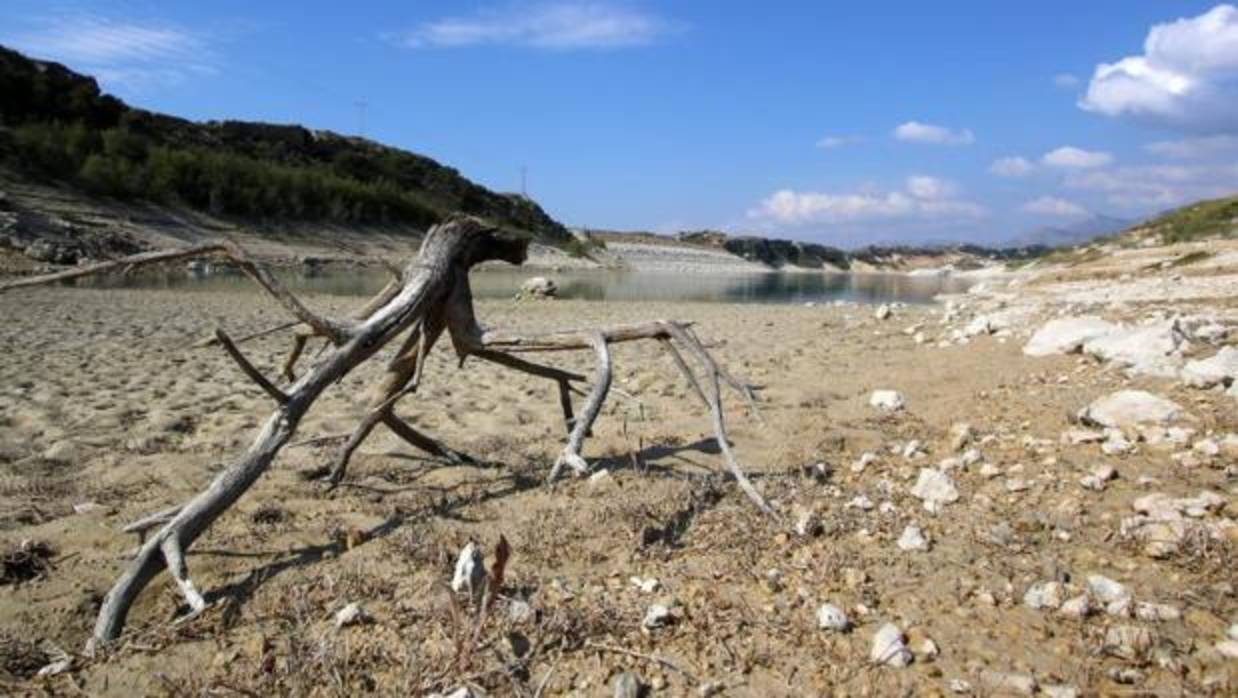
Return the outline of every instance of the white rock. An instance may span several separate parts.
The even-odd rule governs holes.
[[[1184,366],[1181,372],[1182,379],[1188,386],[1200,388],[1209,388],[1218,384],[1229,385],[1238,379],[1238,348],[1228,346],[1223,348],[1210,358],[1191,361]]]
[[[1227,635],[1228,639],[1234,640],[1238,641],[1238,623],[1234,623],[1229,627],[1227,631]]]
[[[878,460],[878,456],[872,452],[864,452],[851,466],[851,471],[855,473],[863,472],[868,466],[874,463]]]
[[[1139,390],[1122,390],[1097,399],[1079,413],[1079,418],[1086,423],[1115,428],[1145,424],[1165,424],[1184,418],[1186,414],[1180,406],[1173,402],[1148,392]]]
[[[887,304],[882,304],[874,311],[874,317],[879,320],[885,320],[891,317],[893,313],[890,306]]]
[[[857,495],[857,496],[845,504],[845,508],[855,508],[863,510],[870,510],[874,507],[874,503],[866,495]]]
[[[1065,617],[1080,620],[1085,618],[1092,613],[1090,597],[1086,594],[1082,594],[1066,600],[1061,605],[1059,609],[1059,614]]]
[[[886,623],[874,635],[870,658],[873,663],[887,665],[895,667],[905,667],[911,663],[913,655],[905,643],[903,634],[900,628],[892,623]]]
[[[637,576],[630,577],[630,582],[643,593],[652,593],[657,591],[661,586],[659,580],[651,577],[645,578]]]
[[[1096,317],[1084,316],[1085,317],[1062,318],[1051,320],[1035,332],[1023,349],[1023,353],[1030,356],[1044,356],[1071,353],[1079,350],[1086,342],[1119,330],[1120,327]]]
[[[610,471],[605,469],[601,469],[590,475],[588,479],[588,484],[591,489],[596,490],[606,489],[616,483]]]
[[[1211,457],[1219,455],[1221,450],[1220,446],[1214,439],[1201,439],[1192,445],[1192,450],[1197,453],[1206,456]]]
[[[1034,677],[1029,674],[984,670],[981,674],[982,683],[997,695],[1034,695],[1037,689],[1037,683]]]
[[[1176,321],[1166,321],[1128,328],[1090,340],[1084,344],[1082,351],[1099,359],[1125,367],[1132,373],[1165,377],[1176,377],[1180,370],[1181,360],[1179,353],[1186,348],[1185,337]]]
[[[966,680],[956,678],[949,681],[948,684],[949,689],[954,693],[962,695],[971,693],[972,689],[972,685]]]
[[[1125,586],[1118,582],[1102,575],[1090,575],[1087,579],[1087,587],[1089,594],[1104,606],[1107,614],[1117,616],[1123,616],[1127,615],[1133,600],[1130,592]]]
[[[1062,605],[1062,595],[1063,587],[1059,582],[1053,581],[1035,583],[1026,592],[1023,599],[1025,605],[1035,610],[1056,609]]]
[[[904,396],[896,390],[876,390],[871,394],[869,402],[870,406],[886,412],[894,412],[904,409],[906,402]]]
[[[910,552],[914,551],[918,552],[927,551],[930,545],[921,528],[913,524],[905,527],[896,544],[899,549]]]
[[[825,602],[818,610],[817,614],[818,624],[820,628],[833,631],[844,632],[850,628],[850,621],[845,612],[839,607]]]
[[[625,671],[616,676],[612,684],[612,694],[614,698],[639,698],[643,693],[644,688],[640,679],[637,675],[632,672]]]
[[[670,623],[673,617],[669,608],[661,604],[654,604],[649,606],[642,622],[643,626],[648,629],[654,629],[662,627]]]
[[[358,603],[354,602],[348,604],[337,612],[334,617],[334,623],[336,628],[342,628],[365,622],[369,617]]]
[[[910,491],[912,495],[922,500],[924,508],[931,512],[935,512],[945,505],[955,502],[959,499],[958,491],[949,475],[931,468],[922,468],[919,472],[918,480]]]
[[[476,600],[482,593],[487,575],[482,554],[477,545],[471,541],[460,551],[451,583],[451,587],[455,592],[468,591]]]
[[[1217,652],[1226,657],[1232,659],[1238,659],[1238,640],[1222,640],[1215,645]]]
[[[1075,445],[1090,443],[1099,443],[1105,440],[1105,434],[1101,431],[1082,429],[1071,429],[1062,433],[1060,441],[1064,444]]]
[[[551,298],[557,295],[558,289],[557,284],[553,281],[545,277],[540,276],[536,276],[528,279],[521,284],[519,294],[522,297],[539,298]]]
[[[1016,493],[1025,491],[1031,488],[1031,483],[1026,480],[1027,479],[1017,477],[1006,478],[1004,486],[1007,491],[1011,493]]]
[[[1049,685],[1039,685],[1039,692],[1049,698],[1077,698],[1080,694],[1078,689],[1074,686],[1062,684],[1053,684]]]
[[[1179,609],[1171,605],[1146,602],[1137,602],[1135,606],[1134,614],[1137,619],[1149,622],[1160,622],[1177,620],[1181,618],[1181,613]]]
[[[513,599],[509,602],[508,609],[508,617],[511,622],[516,623],[522,623],[532,618],[534,614],[532,606],[525,601],[518,599]]]
[[[910,460],[922,455],[923,443],[917,439],[913,439],[905,444],[902,450],[902,456],[906,459]]]

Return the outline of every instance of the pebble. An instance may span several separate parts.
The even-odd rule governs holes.
[[[1034,695],[1038,687],[1035,678],[1030,674],[984,670],[981,675],[982,682],[985,686],[999,695]]]
[[[1092,610],[1090,597],[1086,594],[1082,594],[1066,600],[1061,605],[1058,612],[1064,617],[1078,620],[1082,620],[1091,614]]]
[[[1052,581],[1033,584],[1025,593],[1023,599],[1025,605],[1035,610],[1056,609],[1062,605],[1062,596],[1063,586],[1058,582]]]
[[[893,390],[874,390],[870,397],[869,403],[871,407],[887,412],[895,412],[903,410],[906,405],[906,401],[903,395],[897,391]]]
[[[639,589],[642,593],[652,593],[657,591],[661,586],[659,580],[651,577],[645,578],[637,576],[630,577],[630,582]]]
[[[897,547],[902,550],[907,551],[927,551],[929,548],[929,542],[923,533],[922,529],[915,525],[908,525],[903,531],[897,542]]]
[[[874,635],[870,658],[873,663],[902,668],[908,665],[913,661],[913,655],[906,645],[902,631],[898,626],[892,623],[886,623]]]
[[[1090,594],[1099,602],[1104,605],[1107,614],[1115,616],[1122,616],[1127,614],[1132,603],[1132,596],[1128,589],[1120,583],[1102,575],[1090,575],[1087,579],[1087,587]]]
[[[661,604],[654,604],[649,606],[642,622],[643,627],[650,629],[654,629],[662,627],[671,623],[673,619],[670,609]]]
[[[829,603],[825,603],[820,606],[817,613],[818,624],[819,628],[839,632],[846,632],[850,627],[850,621],[845,612],[839,607]]]
[[[358,602],[353,602],[348,604],[337,612],[334,617],[334,624],[337,629],[346,627],[362,623],[368,621],[368,616]]]
[[[853,473],[861,473],[870,465],[874,463],[878,460],[878,456],[872,452],[865,452],[852,464],[850,468]]]
[[[642,694],[643,687],[640,679],[634,672],[623,672],[616,676],[612,684],[614,698],[639,698]]]
[[[928,511],[935,513],[945,505],[959,500],[959,494],[950,476],[940,471],[930,468],[922,468],[919,472],[918,480],[910,491],[912,495],[922,500],[924,508]]]

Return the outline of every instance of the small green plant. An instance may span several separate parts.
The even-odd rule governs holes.
[[[1198,250],[1174,259],[1171,263],[1171,267],[1180,267],[1195,264],[1211,258],[1216,255],[1210,251]]]

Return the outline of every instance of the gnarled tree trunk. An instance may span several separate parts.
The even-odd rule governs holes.
[[[580,451],[608,393],[611,375],[610,344],[649,338],[663,343],[695,393],[711,411],[716,437],[729,469],[744,492],[762,511],[771,511],[737,463],[727,438],[720,396],[720,381],[735,387],[755,407],[751,390],[722,369],[686,324],[665,321],[581,331],[577,330],[525,336],[481,329],[474,316],[467,272],[474,265],[489,260],[523,263],[528,241],[504,237],[497,229],[473,218],[457,217],[429,231],[416,258],[400,271],[399,278],[373,299],[355,320],[334,320],[316,315],[230,241],[182,249],[147,253],[87,267],[1,284],[1,291],[141,265],[207,255],[222,255],[232,260],[280,302],[307,330],[299,333],[285,370],[292,384],[278,388],[251,365],[231,339],[220,330],[210,343],[219,343],[277,405],[245,452],[203,491],[180,506],[148,516],[125,529],[138,532],[159,528],[140,547],[134,560],[105,597],[93,632],[92,645],[118,638],[135,598],[164,567],[172,574],[189,606],[197,613],[206,603],[190,578],[185,556],[190,547],[268,468],[322,393],[401,334],[409,333],[389,364],[374,402],[328,472],[333,486],[343,478],[350,455],[376,425],[382,424],[414,446],[459,463],[470,459],[417,431],[394,414],[394,403],[417,388],[427,354],[445,330],[462,361],[470,355],[557,382],[569,440],[549,474],[552,479],[564,465],[581,474],[589,468]],[[570,385],[584,377],[527,361],[514,353],[592,349],[598,357],[596,377],[580,416],[573,415]],[[331,345],[298,380],[290,378],[305,341],[318,335]],[[707,379],[704,388],[676,345],[697,359]]]

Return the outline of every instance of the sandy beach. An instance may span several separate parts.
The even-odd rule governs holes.
[[[273,469],[195,545],[188,565],[213,606],[190,622],[172,623],[186,609],[170,578],[160,576],[134,607],[124,639],[100,659],[80,656],[100,601],[137,541],[122,526],[191,496],[249,441],[272,405],[218,348],[192,349],[217,326],[238,337],[278,324],[283,315],[266,297],[247,291],[196,293],[45,288],[0,294],[0,465],[0,535],[7,551],[28,540],[47,543],[46,568],[0,587],[0,643],[5,692],[80,690],[92,695],[170,694],[424,695],[470,684],[502,696],[546,682],[546,695],[609,695],[612,677],[629,669],[673,695],[933,695],[964,691],[1000,696],[1069,686],[1085,694],[1117,695],[1135,680],[1143,693],[1220,695],[1235,685],[1234,664],[1218,651],[1234,618],[1236,401],[1222,390],[1193,389],[1174,379],[1134,374],[1082,355],[1027,356],[1021,350],[1036,327],[1062,313],[1098,312],[1115,321],[1136,321],[1168,311],[1238,327],[1233,270],[1220,266],[1187,279],[1218,291],[1177,299],[1136,290],[1173,272],[1115,282],[1045,276],[997,277],[970,294],[930,307],[892,307],[884,320],[865,305],[800,306],[486,301],[477,306],[482,323],[524,330],[607,325],[657,318],[690,319],[731,370],[758,386],[763,422],[733,396],[726,403],[734,448],[783,519],[763,517],[725,477],[707,417],[656,342],[615,346],[615,390],[584,452],[599,477],[542,482],[565,437],[552,383],[472,361],[460,368],[446,346],[433,353],[422,388],[397,408],[411,423],[493,467],[446,467],[379,430],[363,445],[343,486],[330,495],[298,473],[329,462],[337,443],[307,440],[346,434],[364,410],[380,361],[351,374],[319,401]],[[1132,449],[1109,454],[1092,438],[1074,440],[1075,414],[1096,399],[1121,389],[1143,389],[1172,400],[1189,413],[1184,440],[1167,442],[1128,428]],[[502,535],[512,547],[505,592],[466,657],[458,643],[474,626],[447,587],[460,546],[473,539],[490,554]],[[1189,498],[1212,492],[1173,551],[1153,556],[1127,524],[1140,497]],[[911,667],[892,672],[871,657],[875,635],[889,622],[902,632]],[[260,371],[276,376],[290,339],[278,333],[243,345]],[[1028,603],[1029,591],[1047,583],[1060,600],[1091,594],[1092,614]],[[918,486],[924,468],[947,474],[957,496],[929,507]],[[1109,614],[1095,587],[1097,575],[1122,586],[1131,608]],[[60,649],[73,656],[73,670],[47,678],[32,677]],[[828,602],[848,616],[846,631],[822,629],[817,614]],[[876,390],[896,390],[906,406],[890,413],[869,404]],[[309,297],[315,307],[341,315],[362,299]],[[551,356],[558,365],[590,375],[588,353]],[[337,628],[333,616],[354,602],[365,621]],[[1117,477],[1080,484],[1105,464]],[[645,623],[653,605],[665,607],[669,620]],[[1216,349],[1196,339],[1191,357]]]

